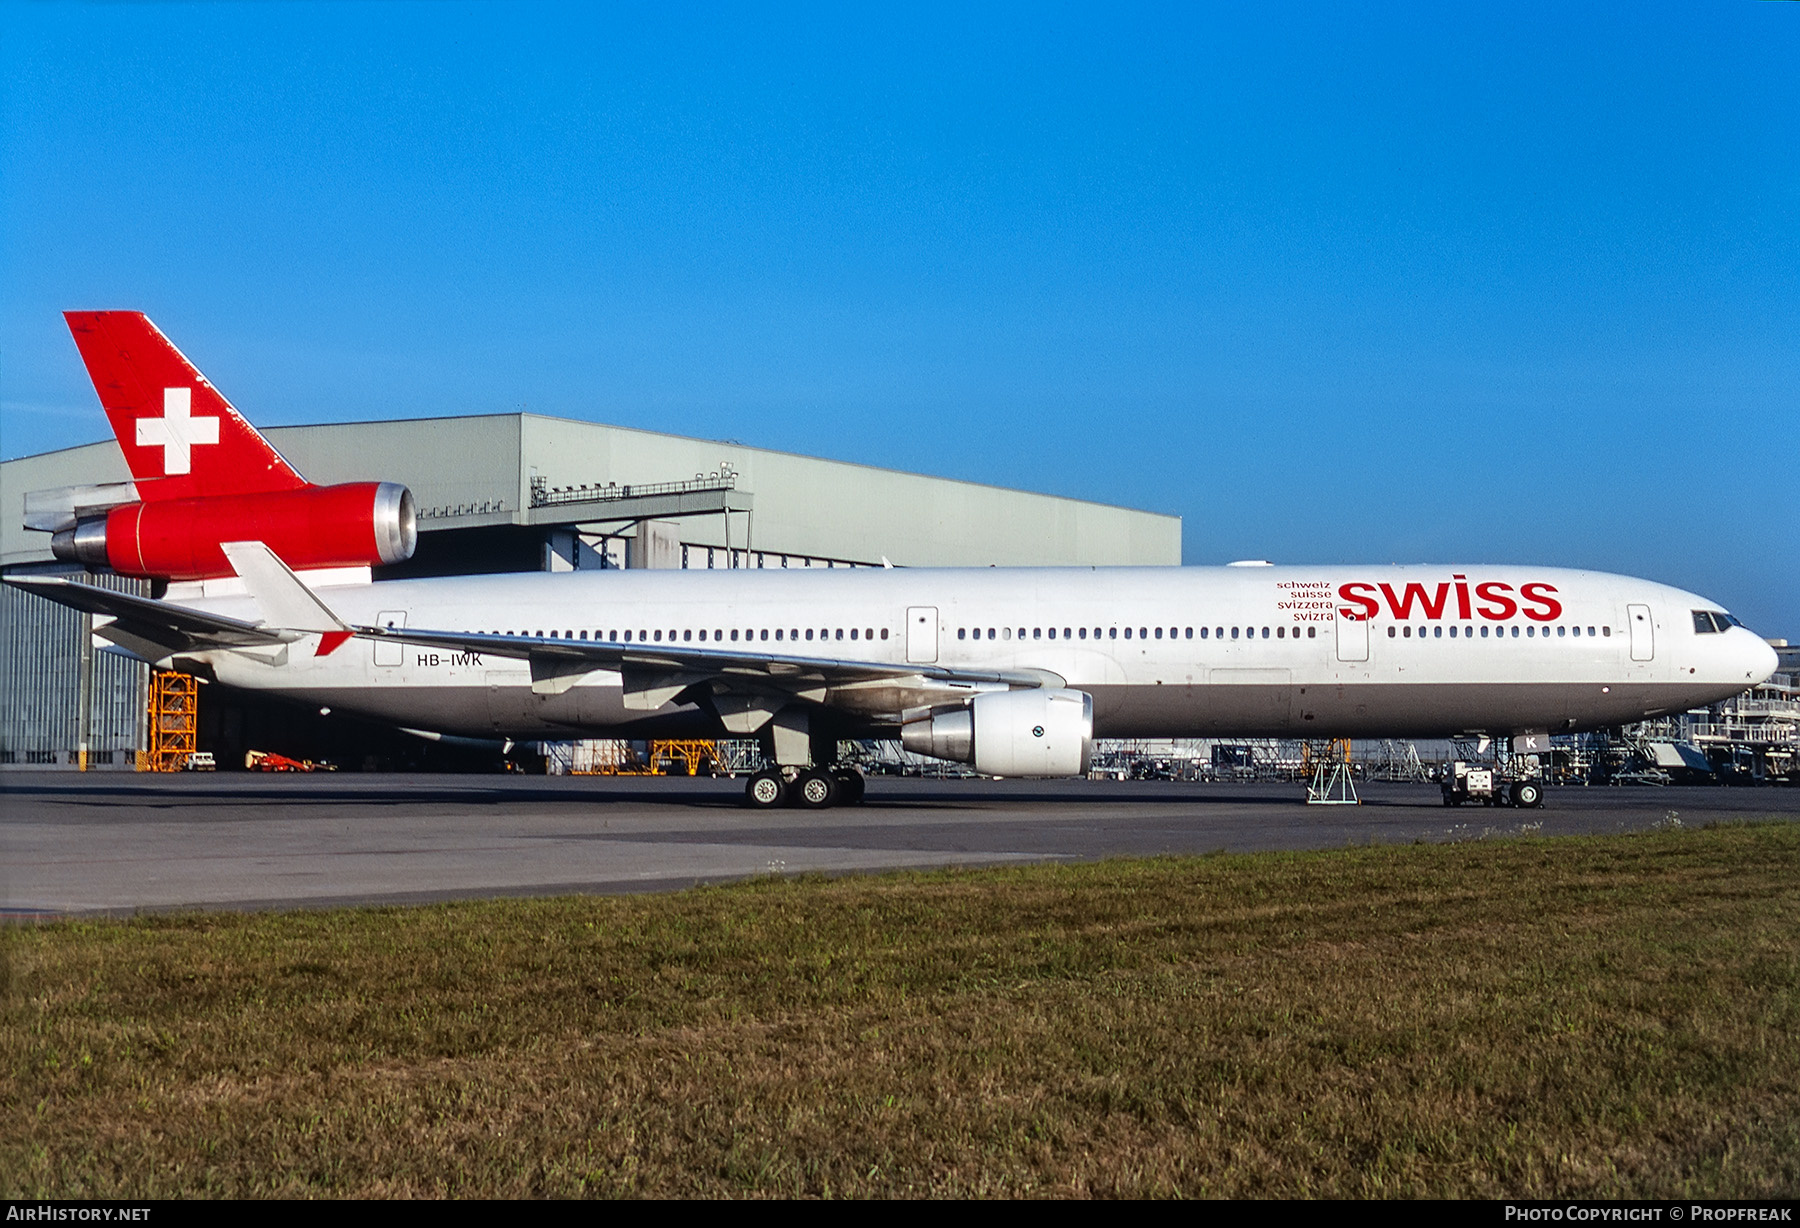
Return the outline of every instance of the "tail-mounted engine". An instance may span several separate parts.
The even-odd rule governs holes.
[[[1007,777],[1065,777],[1085,774],[1090,764],[1093,732],[1092,697],[1075,689],[994,691],[975,696],[966,707],[922,716],[902,726],[902,743],[907,749],[934,757],[972,764],[980,774]]]
[[[226,541],[261,540],[295,571],[399,563],[411,557],[417,542],[417,515],[412,495],[402,484],[368,482],[241,494],[126,503],[100,515],[79,517],[54,533],[51,546],[55,557],[132,576],[186,581],[235,575],[219,544]]]

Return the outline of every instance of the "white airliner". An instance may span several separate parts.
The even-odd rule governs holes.
[[[761,736],[780,767],[750,780],[751,803],[823,806],[861,796],[861,778],[832,762],[839,739],[898,737],[910,748],[1002,777],[1084,774],[1093,738],[1216,736],[1297,737],[1511,735],[1596,729],[1727,699],[1770,676],[1775,652],[1715,603],[1673,587],[1602,573],[1531,567],[1470,565],[1175,568],[610,571],[367,582],[367,565],[407,556],[416,537],[410,495],[388,483],[325,488],[309,486],[141,315],[71,312],[70,322],[135,477],[126,486],[45,492],[28,501],[28,524],[56,533],[58,554],[126,573],[175,580],[161,601],[51,577],[8,577],[8,582],[97,615],[96,633],[141,658],[229,685],[438,734],[494,738]]]

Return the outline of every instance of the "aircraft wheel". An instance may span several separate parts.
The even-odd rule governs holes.
[[[757,809],[768,809],[782,805],[786,799],[788,791],[787,783],[778,771],[766,770],[752,775],[747,784],[746,793],[747,804]]]
[[[1528,808],[1537,808],[1543,804],[1542,787],[1534,782],[1522,782],[1515,785],[1513,789],[1513,803],[1515,807]]]
[[[793,787],[793,800],[802,807],[812,809],[823,809],[836,804],[840,795],[839,782],[827,771],[815,768],[801,773]]]
[[[863,803],[865,792],[865,780],[861,773],[854,770],[846,770],[836,774],[839,791],[839,803],[845,805],[857,805]]]

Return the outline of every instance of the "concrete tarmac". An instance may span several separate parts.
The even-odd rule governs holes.
[[[1165,854],[1312,849],[1527,833],[1554,836],[1765,818],[1800,821],[1800,790],[1743,788],[1551,788],[1541,810],[1442,806],[1435,785],[1365,784],[1360,807],[1307,807],[1299,784],[871,780],[866,805],[825,811],[745,809],[741,781],[671,778],[208,774],[165,776],[14,771],[0,774],[0,910],[15,919],[195,908],[235,909],[422,902],[459,898],[667,890],[764,874],[843,873]]]

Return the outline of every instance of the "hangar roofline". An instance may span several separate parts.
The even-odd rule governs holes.
[[[1084,505],[1165,517],[1179,521],[1180,515],[1120,503],[923,472],[730,440],[656,430],[601,421],[524,411],[433,414],[419,417],[369,418],[258,425],[266,434],[337,427],[390,426],[412,423],[495,421],[531,419],[689,443],[704,443],[808,461],[818,461],[886,474],[897,474],[1003,493],[1042,496]],[[84,449],[115,445],[109,437],[90,442],[0,460],[0,464],[54,457]]]

